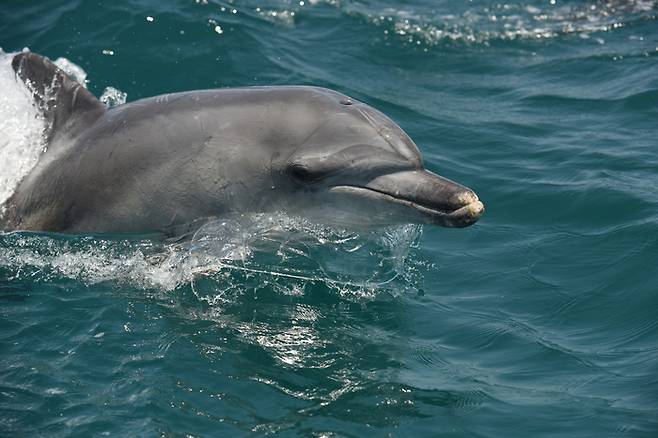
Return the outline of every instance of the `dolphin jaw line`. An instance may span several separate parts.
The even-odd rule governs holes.
[[[396,204],[412,208],[430,219],[429,223],[436,223],[438,219],[444,226],[455,227],[464,227],[475,223],[484,212],[484,205],[475,194],[471,192],[460,199],[465,204],[460,207],[453,210],[440,209],[435,207],[413,201],[409,199],[400,197],[395,194],[386,192],[368,187],[352,185],[339,185],[329,188],[330,192],[358,194],[364,194],[371,198],[376,198]]]

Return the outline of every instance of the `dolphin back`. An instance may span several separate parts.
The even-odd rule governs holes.
[[[74,138],[87,127],[94,123],[106,110],[105,106],[85,88],[47,58],[30,52],[25,52],[15,55],[12,61],[12,66],[16,74],[26,85],[32,94],[36,105],[42,112],[47,123],[46,134],[48,142],[52,143],[54,139],[62,137]]]

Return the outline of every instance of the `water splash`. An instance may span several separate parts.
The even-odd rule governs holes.
[[[374,297],[383,288],[398,294],[415,283],[417,266],[408,263],[410,250],[416,246],[421,233],[421,226],[407,225],[360,233],[318,225],[303,219],[280,215],[255,214],[210,222],[198,230],[192,240],[191,249],[193,253],[204,255],[205,260],[221,260],[222,267],[244,278],[257,278],[255,285],[264,280],[281,293],[289,295],[302,295],[306,287],[318,281],[344,296]],[[218,273],[212,262],[207,270],[198,266],[197,272],[212,277]],[[209,296],[210,301],[228,299],[224,294]]]
[[[409,225],[363,233],[328,228],[284,215],[255,214],[237,216],[209,222],[188,238],[178,242],[160,242],[149,239],[129,240],[87,236],[81,237],[18,233],[0,234],[0,268],[9,272],[8,276],[14,280],[25,279],[50,281],[58,277],[74,279],[89,285],[104,282],[111,282],[139,288],[169,291],[190,285],[198,298],[210,304],[219,304],[231,301],[248,289],[268,285],[285,295],[302,295],[307,285],[321,283],[343,296],[371,298],[383,290],[396,294],[413,287],[422,267],[408,256],[419,240],[421,227]]]
[[[99,99],[106,107],[111,108],[118,105],[125,104],[127,97],[127,93],[110,86],[105,88],[103,93]]]
[[[15,53],[5,53],[0,48],[0,90],[2,90],[2,99],[0,99],[0,205],[10,197],[18,184],[27,173],[35,166],[40,155],[45,148],[45,140],[43,134],[46,127],[46,122],[33,102],[31,93],[22,81],[18,79],[11,65],[12,60]]]
[[[58,57],[53,63],[66,73],[69,76],[86,88],[89,81],[87,79],[87,74],[81,67],[69,60],[62,57]]]

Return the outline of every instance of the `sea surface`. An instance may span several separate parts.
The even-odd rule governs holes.
[[[109,106],[158,94],[195,89],[260,85],[311,84],[337,89],[382,110],[403,127],[421,148],[428,169],[474,188],[488,209],[479,222],[466,230],[407,225],[363,232],[327,228],[283,215],[218,218],[184,241],[164,241],[153,236],[67,235],[40,233],[0,233],[0,437],[251,437],[273,435],[288,437],[658,437],[658,1],[499,0],[248,0],[1,1],[0,9],[0,201],[4,201],[43,151],[43,121],[9,68],[10,56],[26,47],[55,60]]]

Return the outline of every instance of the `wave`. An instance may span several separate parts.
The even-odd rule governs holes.
[[[364,20],[382,29],[384,40],[394,40],[413,45],[433,45],[444,42],[457,42],[471,44],[488,44],[493,41],[508,40],[544,40],[576,35],[584,39],[592,38],[599,44],[606,43],[600,33],[612,32],[645,21],[655,21],[658,17],[658,3],[654,0],[575,2],[556,1],[502,2],[485,1],[478,4],[469,3],[456,5],[453,1],[445,5],[441,3],[413,2],[404,6],[394,7],[384,1],[309,0],[296,2],[245,2],[238,4],[221,2],[221,11],[228,14],[243,13],[277,24],[292,27],[300,20],[312,13],[307,11],[324,8],[334,8],[345,14]],[[208,1],[198,2],[207,5]]]
[[[402,9],[386,8],[380,11],[374,11],[355,2],[346,8],[348,12],[362,15],[375,24],[385,28],[384,34],[397,36],[413,44],[425,43],[431,45],[444,41],[457,41],[467,43],[488,43],[497,40],[507,40],[528,39],[535,40],[552,39],[574,34],[586,39],[592,34],[613,31],[627,26],[639,20],[656,20],[658,3],[654,1],[638,0],[640,1],[608,1],[578,4],[553,1],[541,2],[498,3],[490,2],[466,8],[459,13],[452,12],[455,8],[450,5],[451,13],[440,8],[419,14],[415,12],[418,8]],[[600,37],[596,37],[599,44],[604,42]]]

